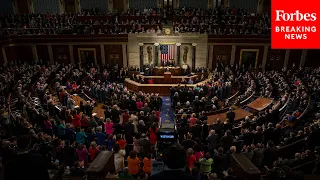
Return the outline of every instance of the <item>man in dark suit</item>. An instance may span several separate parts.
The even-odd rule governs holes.
[[[267,143],[267,147],[264,150],[264,156],[263,165],[264,163],[267,167],[271,168],[273,164],[273,163],[277,158],[277,149],[274,145],[272,141],[268,141]]]
[[[232,145],[234,141],[234,136],[232,135],[230,130],[227,130],[225,136],[224,135],[221,139],[221,146],[226,150],[228,150]]]
[[[253,164],[259,168],[261,167],[263,159],[264,154],[263,153],[262,145],[263,144],[259,143],[256,145],[256,149],[254,149],[254,153],[251,161],[252,161]]]
[[[169,147],[163,157],[163,160],[164,164],[171,170],[165,170],[157,174],[153,175],[148,178],[148,180],[164,180],[162,179],[171,180],[181,179],[188,180],[196,180],[191,175],[181,170],[185,167],[186,163],[185,151],[184,151],[183,147],[177,146],[178,145],[174,145],[170,147]]]
[[[216,155],[214,155],[214,166],[213,168],[214,172],[218,173],[222,173],[227,167],[227,156],[228,155],[224,154],[224,150],[221,146],[216,153]]]
[[[235,114],[232,110],[232,107],[230,107],[229,110],[226,115],[226,118],[230,120],[231,123],[233,123],[235,118]]]
[[[43,160],[41,155],[40,155],[29,153],[30,141],[30,137],[26,135],[23,135],[18,138],[17,143],[18,149],[17,156],[6,164],[4,166],[4,179],[10,179],[14,180],[23,179],[33,179],[50,180],[49,174],[46,165],[45,161]]]
[[[150,152],[151,154],[151,149],[152,143],[151,145],[150,139],[149,141],[146,137],[146,134],[142,134],[141,137],[141,139],[139,141],[140,147],[141,145],[145,158]]]
[[[215,150],[218,144],[218,140],[219,138],[217,134],[216,135],[214,130],[211,130],[209,134],[209,135],[206,140],[207,140],[208,146],[208,150],[212,157],[214,150],[214,148]]]

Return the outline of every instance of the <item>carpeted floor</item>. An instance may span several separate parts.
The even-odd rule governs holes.
[[[169,96],[166,96],[162,97],[162,104],[161,113],[160,115],[161,121],[163,124],[174,123],[175,116],[174,111],[174,110],[171,106],[171,101]]]

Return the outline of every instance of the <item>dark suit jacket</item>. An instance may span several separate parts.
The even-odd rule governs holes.
[[[273,166],[273,162],[277,159],[277,151],[276,147],[272,147],[264,149],[264,157],[263,164],[264,164],[270,168]]]
[[[218,154],[214,156],[214,169],[213,167],[214,172],[219,173],[223,172],[227,167],[227,155],[225,154]]]
[[[227,112],[226,117],[231,121],[229,122],[233,122],[235,118],[235,113],[231,111],[229,112]]]
[[[218,143],[218,139],[219,139],[218,135],[215,134],[210,136],[207,138],[208,145],[208,149],[212,151],[213,150],[217,147]]]
[[[24,154],[21,154],[16,156],[14,159],[4,166],[4,179],[9,180],[29,179],[50,180],[49,174],[45,162],[40,155],[28,153]]]
[[[231,136],[223,136],[221,139],[221,145],[224,149],[225,151],[230,150],[228,149],[232,146],[234,139],[234,137],[230,135]]]
[[[263,153],[263,149],[255,149],[254,152],[253,156],[251,162],[252,160],[252,162],[255,166],[260,167],[262,164],[264,154]]]

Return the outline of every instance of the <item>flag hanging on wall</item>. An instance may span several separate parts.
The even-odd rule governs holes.
[[[167,60],[172,60],[174,59],[175,51],[175,46],[174,44],[170,45],[172,44],[162,44],[164,45],[160,45],[161,56],[160,57],[161,61],[165,62],[165,63],[169,61]]]

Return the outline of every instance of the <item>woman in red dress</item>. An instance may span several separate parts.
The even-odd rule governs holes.
[[[151,127],[149,129],[150,138],[150,142],[153,144],[156,144],[157,138],[156,133],[158,130],[156,123],[153,123]]]

